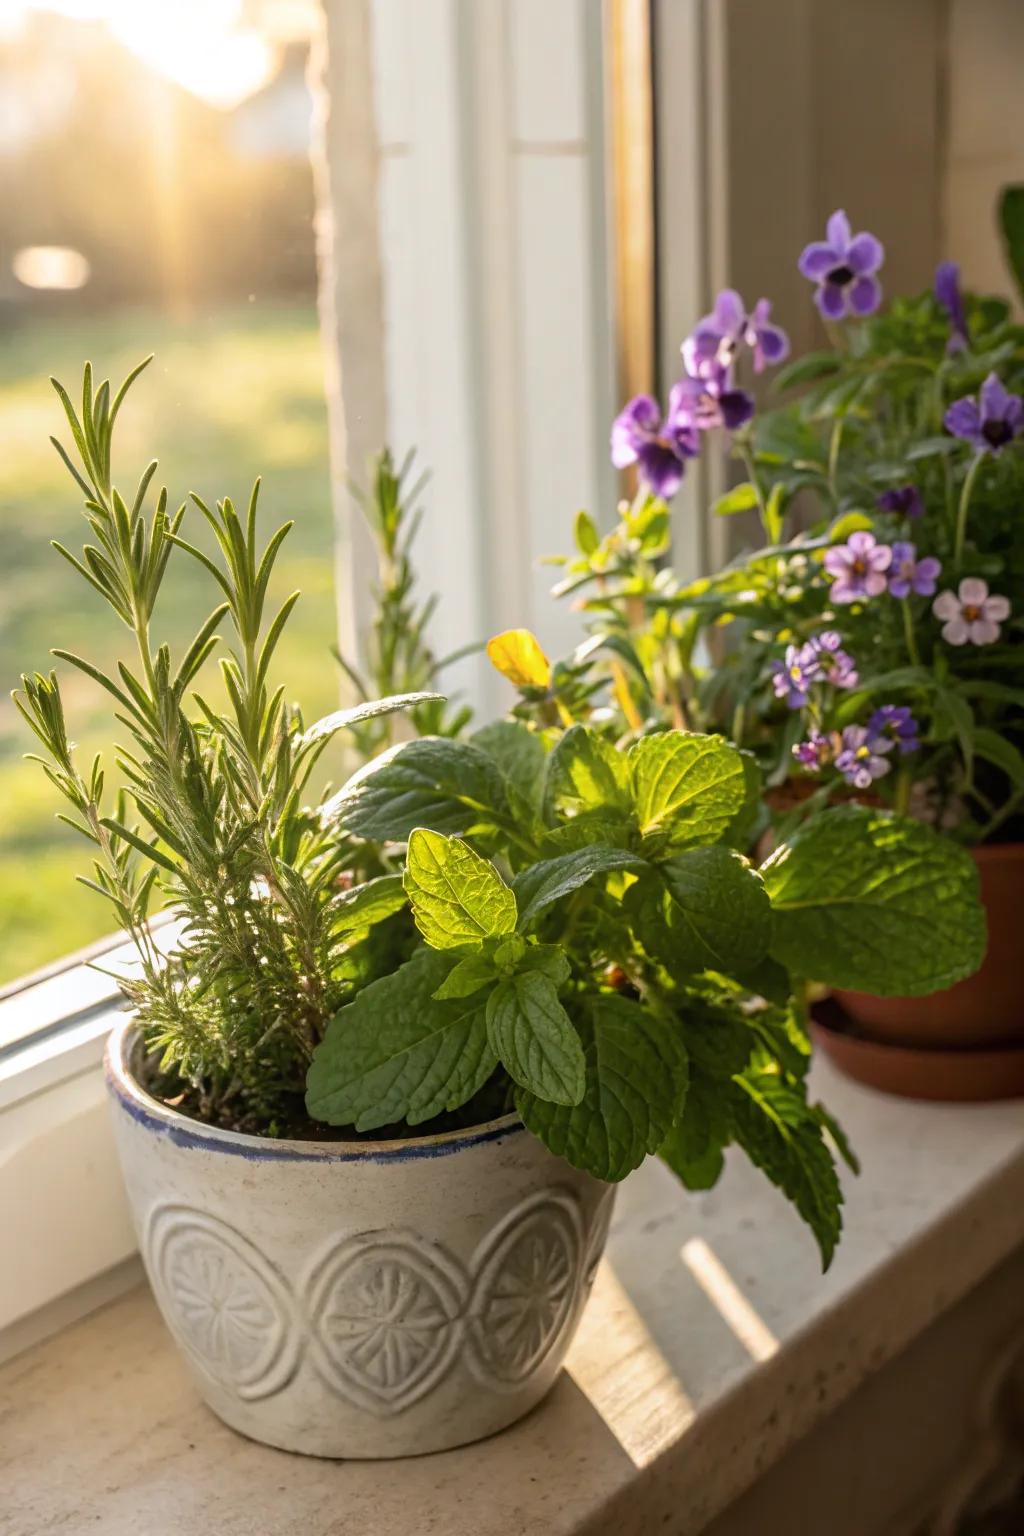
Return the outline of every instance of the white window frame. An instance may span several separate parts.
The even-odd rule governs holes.
[[[132,945],[115,937],[0,992],[0,1222],[6,1258],[0,1269],[0,1359],[70,1318],[68,1313],[49,1315],[59,1299],[127,1265],[137,1249],[117,1164],[102,1073],[104,1041],[125,1004],[114,981],[91,967],[91,961],[118,966],[130,959]]]

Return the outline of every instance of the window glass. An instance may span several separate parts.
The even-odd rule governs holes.
[[[151,455],[175,505],[191,492],[245,502],[255,474],[263,474],[263,529],[296,519],[278,566],[277,599],[298,586],[304,592],[279,656],[278,670],[311,718],[336,705],[339,675],[328,651],[334,637],[333,557],[322,356],[317,325],[307,55],[317,10],[312,0],[174,0],[6,0],[0,20],[0,676],[0,984],[110,931],[111,913],[71,883],[89,868],[89,845],[55,820],[58,799],[37,765],[22,761],[32,741],[6,696],[22,671],[56,667],[64,685],[70,728],[86,767],[97,750],[110,757],[114,727],[101,690],[48,652],[59,645],[112,669],[131,641],[105,604],[48,545],[55,538],[79,553],[87,532],[76,490],[47,439],[68,436],[49,375],[80,391],[83,360],[115,384],[150,351],[156,358],[130,394],[115,435],[115,482],[131,492]],[[180,651],[214,603],[210,589],[184,554],[166,584],[154,636]],[[202,543],[202,518],[187,512],[189,536]]]

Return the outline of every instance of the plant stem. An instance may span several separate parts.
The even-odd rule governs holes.
[[[894,799],[894,809],[901,814],[906,814],[909,805],[910,793],[912,785],[911,773],[906,765],[901,765],[897,770]]]
[[[920,656],[914,632],[909,600],[904,598],[901,603],[904,631],[907,648],[912,664],[916,666],[920,666]]]
[[[770,542],[771,538],[768,522],[767,506],[759,478],[751,445],[746,437],[738,437],[734,440],[744,464],[749,479],[755,490],[760,520],[765,539]]]
[[[983,460],[983,454],[977,454],[968,469],[963,484],[958,508],[954,546],[954,564],[958,571],[962,564],[966,533],[968,510],[976,478]]]
[[[1020,791],[1009,799],[991,818],[983,828],[979,840],[980,844],[986,842],[993,832],[1018,809],[1024,801],[1024,791]]]
[[[830,438],[828,464],[828,478],[830,490],[838,510],[839,500],[837,478],[839,456],[844,424],[843,417],[837,417],[833,424]]]

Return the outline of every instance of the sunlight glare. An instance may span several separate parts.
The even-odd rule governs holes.
[[[90,277],[90,264],[82,253],[70,247],[58,246],[32,246],[23,248],[16,252],[11,263],[14,276],[25,287],[42,290],[75,290],[84,286]]]
[[[698,1237],[686,1242],[681,1251],[682,1260],[736,1337],[755,1361],[764,1362],[776,1353],[779,1346],[776,1338],[735,1284],[728,1272],[706,1242]]]
[[[601,1263],[595,1286],[567,1361],[567,1372],[637,1468],[646,1466],[679,1438],[696,1417],[694,1405],[607,1258]]]
[[[266,83],[273,73],[274,49],[264,33],[244,23],[242,0],[175,0],[174,4],[143,3],[139,0],[14,0],[14,13],[25,17],[32,10],[50,10],[74,19],[105,21],[112,35],[150,67],[216,107],[232,108]]]

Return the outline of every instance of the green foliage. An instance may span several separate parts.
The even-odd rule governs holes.
[[[576,813],[596,810],[604,813],[628,810],[630,803],[629,765],[612,743],[579,725],[573,725],[563,735],[554,749],[548,769],[547,792],[550,803],[558,811]]]
[[[498,983],[487,1001],[487,1030],[492,1047],[515,1084],[551,1104],[576,1106],[584,1095],[585,1063],[580,1038],[558,998],[555,983],[540,971],[529,970]]]
[[[586,1076],[583,1098],[574,1106],[560,1106],[523,1089],[516,1094],[516,1104],[525,1123],[557,1154],[607,1180],[618,1181],[660,1147],[674,1121],[684,1112],[687,1078],[687,1056],[677,1024],[634,1002],[617,996],[598,996],[577,1012],[577,1026],[585,1054]]]
[[[366,840],[404,842],[418,826],[446,833],[466,832],[481,823],[512,822],[506,780],[492,756],[474,744],[438,738],[425,738],[409,743],[400,743],[364,766],[324,808],[324,819]]]
[[[807,1039],[787,969],[767,954],[774,920],[766,882],[727,840],[759,791],[760,775],[723,739],[665,730],[618,744],[591,723],[538,729],[516,722],[482,731],[470,742],[430,739],[402,743],[358,772],[331,801],[326,820],[360,840],[408,841],[405,884],[417,926],[437,964],[416,955],[393,976],[377,980],[341,1009],[313,1059],[307,1102],[311,1115],[361,1129],[458,1109],[491,1072],[511,1088],[524,1123],[559,1155],[605,1179],[621,1179],[649,1153],[659,1152],[687,1184],[702,1188],[718,1177],[725,1145],[736,1139],[765,1164],[810,1220],[827,1254],[838,1226],[838,1184],[822,1179],[835,1137],[806,1099]],[[763,1131],[740,1080],[758,1083],[772,1073],[789,1120],[806,1107],[797,1131]]]
[[[416,1126],[467,1102],[483,1086],[498,1064],[489,1040],[484,1006],[477,996],[439,1001],[434,996],[453,966],[450,955],[424,948],[396,971],[370,984],[338,1013],[310,1067],[305,1102],[312,1118],[368,1132],[404,1120]],[[337,1071],[338,1054],[344,1050],[344,1073]]]
[[[364,666],[335,652],[337,659],[360,701],[409,693],[429,694],[410,709],[409,718],[419,735],[458,735],[468,723],[472,712],[466,705],[449,712],[446,699],[435,691],[443,669],[457,657],[436,659],[425,635],[436,605],[436,598],[418,599],[412,549],[423,515],[417,503],[428,477],[413,477],[413,455],[411,451],[397,468],[390,450],[384,449],[371,462],[369,491],[352,488],[376,544],[378,563],[377,581],[371,592],[375,616],[363,643]],[[350,729],[361,757],[370,758],[394,743],[393,721],[386,716],[368,716]]]
[[[734,1080],[736,1090],[732,1110],[733,1136],[750,1158],[791,1199],[812,1230],[818,1242],[825,1268],[830,1264],[840,1234],[842,1194],[832,1158],[822,1137],[820,1119],[802,1096],[770,1069],[740,1074]]]
[[[966,851],[908,819],[851,805],[827,810],[801,826],[761,869],[772,904],[772,954],[796,972],[833,986],[860,988],[881,995],[921,995],[946,987],[975,971],[985,955],[985,914],[978,901],[978,869]]]
[[[493,759],[504,775],[508,786],[508,797],[513,806],[520,805],[527,820],[536,820],[540,814],[545,777],[545,761],[548,749],[543,737],[519,722],[500,719],[473,733],[471,742]]]
[[[658,871],[640,879],[628,895],[642,943],[673,974],[682,975],[709,970],[727,974],[744,974],[757,967],[767,951],[771,918],[771,906],[762,881],[741,855],[720,845],[689,849],[667,860]]]
[[[746,782],[740,753],[721,738],[673,733],[665,733],[640,739],[630,750],[628,756],[635,812],[645,848],[676,849],[717,839],[745,804]]]
[[[525,928],[547,907],[589,882],[596,876],[616,870],[635,870],[643,867],[643,860],[626,850],[594,843],[550,859],[543,859],[531,865],[517,876],[513,886],[519,906],[519,924]]]
[[[479,948],[485,940],[511,933],[517,924],[516,898],[492,865],[464,843],[418,827],[409,839],[404,881],[417,927],[430,946],[439,949]]]
[[[382,923],[397,923],[393,888],[355,899],[348,888],[385,872],[378,852],[339,847],[301,798],[330,737],[353,722],[344,712],[308,728],[271,679],[274,657],[298,594],[269,612],[266,599],[274,566],[291,524],[283,524],[261,548],[257,531],[258,481],[241,516],[228,497],[212,506],[193,496],[194,509],[212,536],[214,557],[186,535],[186,503],[171,508],[166,490],[155,491],[155,461],[127,497],[114,484],[111,437],[135,371],[115,394],[86,367],[79,405],[57,384],[75,454],[56,444],[84,499],[88,539],[80,554],[59,550],[130,635],[136,658],[111,672],[67,650],[55,651],[109,694],[123,735],[116,757],[126,787],[111,805],[99,759],[83,774],[75,763],[56,675],[25,675],[15,702],[44,749],[43,769],[71,807],[69,822],[93,847],[93,871],[85,883],[104,897],[140,951],[143,978],[127,986],[147,1043],[182,1083],[184,1104],[203,1118],[260,1130],[298,1112],[308,1060],[348,990],[401,955],[401,933],[390,957],[373,935]],[[151,638],[154,616],[169,563],[176,555],[212,583],[218,601],[179,658]],[[148,919],[160,900],[182,917],[188,939],[165,962],[150,936]],[[202,665],[221,645],[218,630],[226,625],[233,643],[219,663],[225,703],[194,691]],[[356,717],[419,702],[407,697],[359,708]]]

